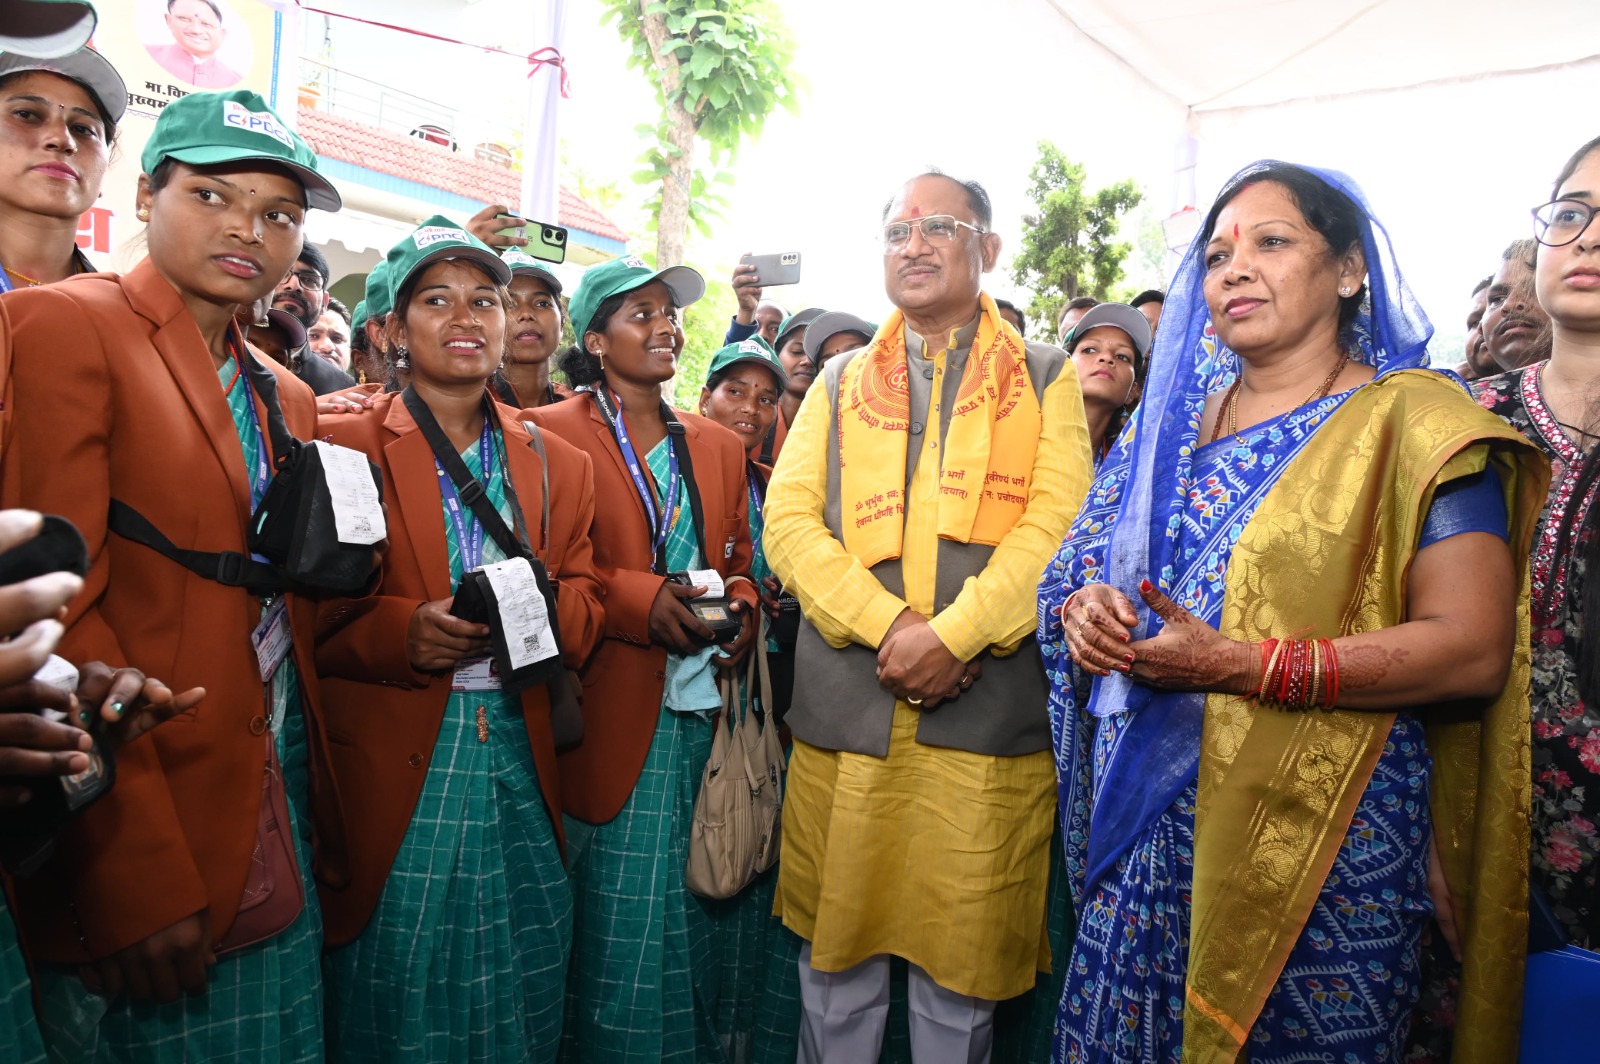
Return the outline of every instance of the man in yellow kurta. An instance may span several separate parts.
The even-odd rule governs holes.
[[[1083,500],[1092,472],[1078,377],[1059,348],[1024,342],[980,287],[1000,253],[983,187],[930,172],[903,185],[884,214],[885,290],[897,309],[863,351],[831,360],[797,416],[769,488],[764,539],[769,564],[803,605],[794,697],[787,719],[795,740],[789,771],[777,905],[785,924],[803,938],[801,1062],[876,1060],[887,1020],[890,955],[908,960],[911,1050],[916,1061],[989,1061],[994,1003],[1027,991],[1049,954],[1045,938],[1050,836],[1056,807],[1045,678],[1034,641],[1036,584]]]

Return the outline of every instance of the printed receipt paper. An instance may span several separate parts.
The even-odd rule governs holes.
[[[326,476],[339,542],[352,545],[370,545],[386,539],[387,531],[382,504],[365,455],[352,449],[322,441],[315,441]]]

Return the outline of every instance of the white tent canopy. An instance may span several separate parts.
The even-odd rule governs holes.
[[[1589,0],[1518,0],[1514,5],[1477,0],[1259,0],[1242,4],[1218,0],[1048,0],[1071,25],[1194,115],[1301,100],[1424,86],[1455,79],[1538,70],[1600,57],[1600,5]]]

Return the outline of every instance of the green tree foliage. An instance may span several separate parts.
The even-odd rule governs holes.
[[[1030,174],[1029,196],[1037,213],[1025,215],[1021,248],[1011,263],[1013,281],[1034,293],[1028,311],[1029,319],[1047,323],[1046,330],[1052,330],[1063,304],[1082,294],[1105,300],[1123,275],[1123,263],[1132,247],[1117,240],[1120,217],[1139,204],[1143,196],[1131,178],[1091,193],[1086,190],[1084,166],[1071,161],[1053,143],[1040,141],[1038,159]]]
[[[768,115],[779,105],[792,112],[797,108],[798,79],[792,73],[793,43],[774,0],[601,0],[604,19],[615,20],[621,37],[632,49],[629,66],[646,72],[662,106],[662,118],[656,126],[644,126],[638,131],[651,142],[635,179],[644,184],[660,184],[660,194],[650,208],[657,235],[657,259],[664,266],[684,263],[688,227],[692,220],[703,234],[727,202],[719,190],[732,181],[725,172],[705,173],[697,165],[700,141],[709,147],[711,163],[720,166],[730,162],[744,138],[758,136]]]

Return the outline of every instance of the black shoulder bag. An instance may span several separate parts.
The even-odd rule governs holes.
[[[179,548],[135,508],[115,498],[110,503],[107,528],[116,534],[147,547],[207,579],[263,596],[294,588],[345,595],[363,590],[379,562],[377,545],[341,543],[338,537],[332,500],[319,448],[291,436],[281,410],[276,379],[241,343],[236,354],[266,408],[275,471],[248,528],[247,545],[252,553],[266,559],[265,563],[239,551],[208,552]],[[383,485],[381,471],[370,460],[366,463],[381,502]]]
[[[517,528],[513,531],[492,504],[482,482],[473,477],[435,419],[427,404],[409,386],[401,396],[439,463],[452,482],[459,498],[508,559],[521,558],[528,563],[546,608],[551,630],[557,645],[557,653],[513,670],[506,632],[501,624],[497,598],[487,575],[479,569],[462,575],[450,613],[470,622],[489,626],[495,667],[505,691],[515,693],[542,684],[562,681],[559,622],[556,606],[556,589],[543,563],[528,544],[520,503],[508,468],[504,472],[507,496]],[[484,416],[493,422],[497,415],[486,394]]]

